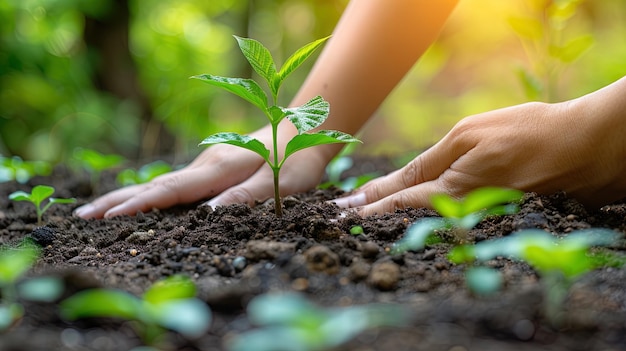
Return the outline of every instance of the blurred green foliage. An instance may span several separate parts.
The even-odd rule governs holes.
[[[255,75],[239,57],[232,35],[254,38],[266,44],[279,63],[302,44],[330,34],[348,0],[288,0],[266,1],[242,0],[7,0],[0,3],[0,155],[19,156],[25,160],[67,161],[76,147],[90,148],[105,153],[118,153],[132,160],[155,157],[162,153],[170,153],[185,160],[201,151],[196,145],[205,136],[220,130],[243,132],[261,125],[250,107],[236,98],[194,84],[187,78],[199,72],[209,71],[224,76],[250,77]],[[437,141],[460,119],[465,116],[534,99],[549,100],[569,99],[597,89],[626,74],[626,3],[622,0],[465,0],[460,2],[438,40],[380,109],[380,117],[370,123],[361,136],[365,143],[358,152],[375,153],[396,153],[425,147]],[[305,67],[282,88],[286,105],[307,73]],[[533,36],[533,29],[544,35]]]

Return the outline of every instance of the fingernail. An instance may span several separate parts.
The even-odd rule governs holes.
[[[93,204],[88,203],[75,209],[73,214],[79,217],[89,217],[93,216],[93,212],[95,211],[95,206],[91,205]]]
[[[345,197],[332,200],[337,206],[344,208],[349,208],[361,206],[366,205],[366,200],[365,193],[359,193]]]

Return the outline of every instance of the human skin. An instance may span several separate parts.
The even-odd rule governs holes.
[[[326,47],[290,105],[295,106],[302,105],[318,94],[330,103],[331,113],[322,127],[352,134],[358,131],[434,40],[456,4],[457,0],[394,0],[392,7],[388,1],[358,0],[349,4]],[[249,203],[273,197],[273,177],[270,169],[259,156],[249,151],[228,145],[214,145],[205,150],[185,168],[159,177],[146,184],[130,186],[109,193],[77,209],[75,215],[85,218],[98,218],[149,211],[154,208],[166,208],[178,204],[195,202],[208,199],[211,206],[239,203]],[[288,159],[281,170],[280,186],[282,195],[309,190],[318,184],[328,163],[340,149],[341,145],[325,145],[299,151]],[[285,145],[296,133],[295,128],[287,121],[280,124],[278,132],[279,149],[283,150]],[[267,126],[251,134],[268,146],[271,142],[271,129]]]
[[[576,99],[556,104],[529,103],[475,115],[462,120],[438,143],[417,157],[404,167],[386,176],[371,181],[350,196],[334,201],[341,207],[357,207],[359,214],[364,216],[392,211],[396,208],[415,207],[429,207],[429,197],[436,193],[446,193],[455,197],[460,197],[474,189],[485,186],[501,186],[546,194],[563,191],[588,207],[595,208],[626,197],[626,76],[616,82],[600,90]]]

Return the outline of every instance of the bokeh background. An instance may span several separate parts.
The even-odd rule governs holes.
[[[341,0],[2,0],[0,6],[0,155],[21,157],[26,160],[65,162],[78,146],[118,154],[132,160],[149,159],[167,155],[187,161],[202,150],[197,145],[203,138],[216,131],[249,132],[264,124],[264,118],[236,96],[187,78],[202,73],[243,77],[254,76],[231,35],[252,37],[266,44],[279,64],[299,46],[331,33],[348,1]],[[440,37],[388,99],[361,134],[364,143],[355,151],[360,153],[396,155],[423,149],[437,141],[461,118],[476,113],[533,100],[556,101],[573,98],[595,90],[626,75],[626,0],[461,0]],[[314,58],[288,78],[282,93],[286,103],[304,79]]]

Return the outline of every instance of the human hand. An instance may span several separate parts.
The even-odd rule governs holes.
[[[626,145],[624,138],[626,131],[622,107],[608,104],[606,94],[595,94],[561,104],[530,103],[493,111],[465,118],[461,121],[437,144],[417,157],[404,167],[384,177],[371,181],[352,195],[334,201],[342,208],[360,207],[358,213],[364,216],[391,211],[397,208],[414,207],[430,207],[429,197],[436,193],[445,193],[455,197],[460,197],[474,189],[485,186],[500,186],[547,194],[562,190],[588,206],[599,206],[626,196]]]
[[[190,203],[211,198],[207,204],[212,206],[239,203],[253,204],[257,200],[263,200],[273,196],[274,187],[272,171],[259,156],[250,151],[229,145],[222,144],[212,146],[203,151],[194,161],[183,169],[160,176],[148,183],[125,187],[111,192],[77,209],[74,214],[83,218],[94,218],[111,217],[119,215],[134,215],[139,211],[146,212],[156,208],[166,208],[179,204]],[[286,161],[281,171],[281,190],[283,195],[309,190],[319,183],[324,171],[327,161],[318,147],[295,153]],[[257,138],[267,143],[267,131],[257,134]]]

